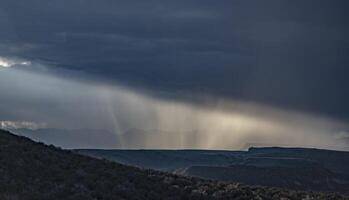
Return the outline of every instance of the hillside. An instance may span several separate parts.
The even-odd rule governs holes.
[[[349,152],[336,151],[316,149],[267,147],[269,148],[251,148],[247,151],[225,151],[203,150],[104,150],[92,149],[76,150],[82,154],[98,158],[103,158],[125,164],[135,166],[146,169],[154,169],[177,174],[217,180],[239,182],[250,185],[258,185],[279,187],[296,190],[302,190],[328,192],[337,192],[345,194],[349,194]]]
[[[314,193],[297,192],[274,188],[260,187],[250,187],[235,183],[228,183],[216,181],[212,181],[186,177],[148,170],[143,170],[133,167],[127,166],[104,160],[100,160],[77,154],[71,151],[59,149],[53,146],[47,146],[41,143],[36,143],[26,138],[14,135],[9,132],[0,130],[0,199],[9,200],[14,200],[69,199],[73,200],[78,199],[84,200],[95,199],[247,199],[347,199],[338,195]]]

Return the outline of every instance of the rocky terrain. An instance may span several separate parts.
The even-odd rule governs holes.
[[[106,199],[247,199],[349,199],[338,194],[305,192],[300,192],[269,187],[251,187],[236,183],[206,180],[182,176],[149,170],[142,170],[138,168],[128,166],[105,160],[97,159],[77,154],[73,151],[65,150],[35,142],[24,137],[14,135],[9,132],[0,130],[0,199],[9,200],[40,200],[69,199],[73,200]]]
[[[247,151],[225,151],[203,150],[100,150],[94,149],[76,150],[80,153],[98,158],[103,158],[125,164],[135,166],[146,169],[153,169],[183,175],[223,181],[241,182],[250,185],[258,185],[279,187],[296,190],[318,191],[325,192],[338,192],[344,194],[348,194],[349,188],[349,152],[301,148],[290,148],[266,147],[264,148],[251,148]]]

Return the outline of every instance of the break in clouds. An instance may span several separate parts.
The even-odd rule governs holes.
[[[326,148],[348,150],[348,133],[349,127],[346,123],[329,118],[274,108],[257,104],[224,99],[218,97],[212,98],[202,95],[202,99],[211,103],[205,104],[198,104],[188,101],[169,100],[140,89],[135,89],[116,84],[108,84],[85,77],[81,74],[77,74],[78,78],[65,77],[63,72],[58,73],[41,66],[37,66],[29,62],[23,66],[23,60],[13,67],[8,68],[0,67],[0,111],[0,127],[19,131],[25,129],[41,131],[45,134],[57,133],[48,140],[48,142],[68,148],[174,148],[239,149],[254,145],[261,146],[293,146]],[[16,62],[1,58],[2,66]],[[88,137],[91,143],[78,137],[79,133],[84,137]],[[82,132],[91,133],[83,136]],[[44,127],[50,133],[45,132]]]

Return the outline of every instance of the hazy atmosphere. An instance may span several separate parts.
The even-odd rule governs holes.
[[[118,1],[100,0],[48,1],[32,0],[19,3],[12,0],[1,0],[0,8],[0,128],[46,134],[58,133],[46,141],[67,148],[96,148],[203,149],[242,149],[252,146],[281,146],[312,147],[342,150],[349,150],[349,58],[348,1],[230,1],[162,1]],[[87,133],[75,138],[70,136],[83,131]]]

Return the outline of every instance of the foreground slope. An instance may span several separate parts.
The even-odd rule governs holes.
[[[274,188],[258,187],[249,187],[238,184],[218,182],[185,177],[149,170],[141,170],[137,168],[127,166],[104,160],[100,160],[76,154],[71,151],[57,149],[57,148],[34,142],[26,138],[14,135],[6,131],[0,130],[0,199],[8,200],[45,199],[82,199],[86,200],[91,199],[282,199],[308,199],[312,198],[319,199],[346,199],[338,195],[330,194],[320,194],[288,191]]]
[[[267,148],[251,148],[247,151],[227,151],[205,150],[109,150],[87,149],[75,150],[79,153],[99,158],[103,158],[125,164],[139,167],[147,169],[152,169],[170,172],[177,174],[217,180],[239,182],[250,185],[259,185],[285,188],[295,190],[303,190],[325,192],[336,192],[349,195],[349,152],[316,149],[298,148],[289,148],[269,147]]]

